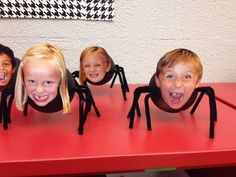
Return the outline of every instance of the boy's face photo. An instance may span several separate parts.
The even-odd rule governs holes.
[[[58,93],[58,89],[60,82],[61,81],[60,76],[56,69],[54,68],[48,63],[43,60],[28,60],[24,66],[23,71],[24,77],[24,81],[26,93],[38,106],[45,106],[50,102],[56,97]]]
[[[8,55],[4,54],[0,54],[0,86],[6,86],[9,82],[12,76],[12,75],[14,72],[13,66],[11,62],[11,58]]]
[[[161,94],[163,99],[171,108],[176,109],[180,108],[188,101],[192,94],[194,90],[198,85],[200,81],[199,80],[198,76],[195,71],[193,66],[191,64],[187,63],[177,63],[177,64],[171,67],[167,66],[163,67],[161,72],[157,78],[156,76],[156,84],[159,88],[160,86]]]
[[[101,81],[109,70],[109,68],[108,63],[107,63],[105,58],[101,55],[94,53],[95,54],[84,56],[84,57],[81,64],[82,64],[83,71],[87,79],[91,81],[96,83],[97,82]]]

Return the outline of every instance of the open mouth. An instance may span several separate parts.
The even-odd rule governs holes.
[[[95,74],[90,74],[88,75],[92,78],[94,78],[98,77],[98,74],[97,73]]]
[[[34,95],[34,100],[37,102],[43,102],[47,100],[48,98],[48,96],[46,96]]]
[[[0,72],[0,80],[5,80],[6,77],[6,73]]]
[[[180,103],[184,96],[184,94],[183,93],[175,92],[171,92],[170,95],[171,102],[174,104],[176,104]]]

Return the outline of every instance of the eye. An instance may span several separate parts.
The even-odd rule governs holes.
[[[83,66],[85,67],[83,68],[86,68],[91,67],[89,66],[91,65],[87,64]]]
[[[103,65],[99,64],[95,64],[95,67],[101,67]]]
[[[188,74],[184,76],[184,79],[188,80],[192,78],[192,76]]]
[[[44,84],[45,86],[49,86],[53,84],[53,81],[45,81]]]
[[[11,66],[11,63],[10,62],[7,62],[3,63],[3,66]]]
[[[172,74],[167,74],[165,77],[169,79],[173,79],[174,77],[174,75]]]
[[[35,85],[36,84],[35,80],[27,80],[27,83],[31,85]]]

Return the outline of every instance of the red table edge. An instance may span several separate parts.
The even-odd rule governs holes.
[[[236,166],[236,149],[228,149],[224,151],[224,150],[205,152],[186,152],[180,153],[146,154],[137,154],[121,156],[110,156],[86,157],[59,159],[54,160],[50,159],[23,161],[1,162],[0,160],[0,167],[1,175],[6,176],[13,176],[17,174],[23,176],[28,176],[36,174],[39,175],[71,174],[93,174],[118,172],[131,171],[144,171],[148,169],[167,168],[183,169],[204,168],[208,167],[231,166]]]
[[[236,110],[236,105],[234,105],[231,103],[217,96],[216,95],[216,100],[217,100],[222,103]]]

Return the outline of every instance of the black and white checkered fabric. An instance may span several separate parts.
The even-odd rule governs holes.
[[[41,18],[46,19],[44,18],[55,19],[71,19],[94,20],[106,20],[111,21],[114,17],[114,0],[0,0],[0,17],[3,18]]]

